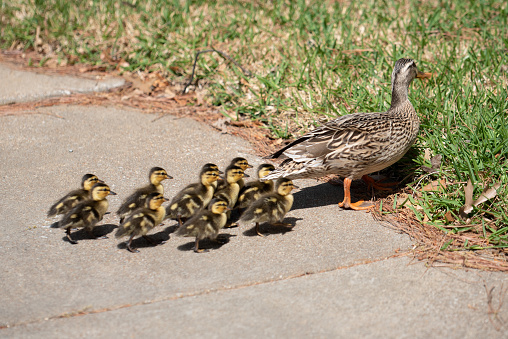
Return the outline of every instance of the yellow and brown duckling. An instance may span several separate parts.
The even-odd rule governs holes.
[[[225,225],[227,221],[226,211],[229,210],[227,202],[221,199],[213,199],[209,204],[208,209],[204,209],[199,212],[180,226],[176,233],[178,236],[195,237],[195,241],[194,252],[199,253],[208,250],[199,249],[199,241],[208,238],[217,241],[217,237],[220,231]]]
[[[219,177],[219,170],[207,165],[206,164],[202,169],[200,173],[200,182],[191,184],[187,186],[179,192],[176,195],[171,201],[169,205],[166,209],[166,214],[168,218],[177,219],[180,226],[187,219],[191,217],[200,210],[206,207],[213,197],[215,190],[214,184],[215,184]]]
[[[218,169],[220,168],[216,165],[217,164],[212,163],[206,163],[202,168],[202,170],[214,170],[220,175],[224,173]],[[217,190],[218,184],[221,179],[219,176],[218,180],[213,182],[212,185],[214,188],[214,190]]]
[[[246,159],[242,157],[237,157],[233,159],[232,159],[228,167],[232,166],[236,166],[241,168],[244,172],[248,169],[253,167],[254,166],[250,165]],[[244,186],[244,181],[245,180],[241,179],[237,182],[241,190]],[[222,182],[223,183],[220,183],[218,188],[219,190],[223,187],[222,186],[226,184],[226,182]],[[245,176],[248,177],[248,175]]]
[[[132,213],[133,211],[137,209],[145,206],[147,196],[152,193],[156,192],[164,194],[164,188],[161,182],[166,179],[174,179],[167,174],[166,170],[160,167],[153,167],[149,172],[149,181],[150,183],[146,186],[138,189],[124,201],[116,213],[119,215],[121,224],[124,221],[125,217]]]
[[[225,171],[225,182],[221,184],[216,192],[213,197],[218,198],[225,200],[228,204],[228,209],[233,209],[237,201],[239,194],[240,190],[240,186],[238,182],[244,177],[249,177],[244,173],[243,169],[238,166],[230,165]],[[231,212],[228,211],[227,215],[229,220]]]
[[[242,189],[238,198],[237,205],[236,207],[242,209],[246,208],[255,201],[258,200],[261,195],[272,192],[274,187],[273,180],[254,180],[246,183],[243,189]],[[261,164],[258,168],[257,172],[258,174],[258,178],[261,179],[265,177],[276,169],[272,164]]]
[[[387,112],[364,113],[355,113],[342,116],[323,125],[309,132],[273,154],[270,158],[277,158],[283,154],[288,157],[277,170],[270,174],[266,179],[276,179],[280,177],[291,179],[320,177],[331,174],[336,174],[344,178],[344,199],[338,206],[357,210],[371,208],[372,206],[361,206],[363,201],[351,203],[350,188],[352,180],[363,178],[372,181],[367,175],[374,172],[379,171],[397,162],[408,150],[416,139],[419,130],[420,120],[408,97],[408,89],[412,81],[416,78],[422,79],[431,77],[431,73],[424,73],[419,71],[414,60],[402,58],[396,61],[391,79],[392,95],[391,105]]]
[[[81,189],[77,189],[70,192],[60,199],[54,204],[50,208],[47,215],[49,217],[51,217],[62,214],[65,214],[78,204],[83,201],[90,198],[90,190],[96,183],[101,182],[96,175],[92,174],[85,174],[82,178]]]
[[[59,223],[59,228],[64,228],[66,231],[67,239],[73,244],[77,244],[77,241],[73,240],[70,235],[71,228],[84,228],[91,236],[95,238],[93,234],[93,229],[98,222],[101,221],[109,206],[109,201],[105,198],[109,195],[117,195],[110,190],[109,186],[103,183],[96,183],[91,190],[91,199],[83,201],[71,209],[62,219]]]
[[[290,224],[281,222],[292,207],[294,198],[291,192],[294,188],[297,188],[290,179],[284,178],[279,178],[275,184],[275,191],[262,196],[245,210],[240,220],[243,222],[256,222],[256,233],[261,236],[265,236],[260,231],[259,227],[260,223],[267,222],[270,224],[278,226],[290,226]]]
[[[125,236],[130,236],[130,237],[127,243],[127,248],[130,252],[135,253],[140,252],[130,246],[134,237],[139,235],[152,244],[156,243],[150,238],[146,234],[151,230],[162,222],[166,214],[165,208],[161,206],[163,202],[168,201],[161,193],[153,192],[147,196],[146,200],[145,207],[139,208],[132,212],[120,225],[118,230],[115,235],[116,239]]]

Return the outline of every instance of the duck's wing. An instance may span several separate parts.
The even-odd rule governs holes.
[[[378,145],[389,140],[391,121],[384,117],[384,113],[358,113],[340,117],[317,128],[291,143],[275,153],[271,157],[276,158],[283,154],[287,156],[296,162],[306,162],[312,160],[323,160],[334,156],[334,154],[347,154],[356,153],[360,154],[367,150],[371,152],[377,151]]]

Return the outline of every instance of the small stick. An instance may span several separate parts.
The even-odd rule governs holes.
[[[216,49],[212,46],[211,45],[211,49],[204,50],[197,52],[195,58],[192,70],[191,77],[189,81],[185,86],[181,94],[185,94],[187,89],[192,83],[195,74],[195,70],[197,63],[198,57],[202,54],[211,52],[215,52],[222,56],[225,59],[232,62],[234,64],[239,68],[240,68],[245,75],[252,78],[253,74],[249,71],[244,68],[232,58],[230,56],[223,52]]]

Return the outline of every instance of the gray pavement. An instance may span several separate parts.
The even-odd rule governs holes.
[[[85,93],[105,91],[122,85],[126,82],[120,78],[110,77],[100,78],[95,80],[68,76],[53,76],[14,69],[5,65],[0,64],[0,105],[21,102],[40,100],[46,98],[69,95],[75,93]]]
[[[114,213],[106,215],[98,231],[109,235],[109,239],[91,240],[76,232],[77,246],[64,241],[64,231],[49,227],[58,219],[45,217],[48,207],[69,189],[78,187],[82,174],[92,172],[108,183],[118,196],[110,196],[110,211],[115,211],[123,199],[135,188],[146,183],[149,167],[162,166],[176,179],[163,182],[169,199],[181,188],[196,179],[199,168],[206,162],[215,162],[223,169],[234,156],[243,156],[256,166],[262,162],[246,141],[227,135],[192,120],[167,116],[154,122],[156,116],[114,107],[56,106],[36,109],[39,114],[0,117],[0,191],[4,196],[0,201],[0,252],[3,264],[0,270],[0,337],[199,337],[309,337],[426,338],[430,337],[467,338],[481,337],[503,338],[507,332],[508,306],[503,304],[497,315],[489,313],[487,289],[494,287],[493,307],[508,297],[495,294],[508,284],[507,274],[426,267],[404,255],[413,247],[412,240],[374,220],[369,213],[342,210],[335,205],[342,197],[342,188],[309,180],[299,180],[294,207],[285,220],[296,225],[291,231],[274,227],[263,228],[271,234],[265,238],[255,236],[251,224],[224,231],[230,242],[220,247],[204,243],[211,249],[208,253],[194,254],[192,238],[175,237],[176,222],[170,221],[152,232],[155,239],[168,240],[164,245],[150,246],[141,239],[134,242],[141,253],[131,254],[113,237],[118,220]],[[38,98],[49,91],[59,90],[62,82],[54,77],[22,72],[17,75],[25,84],[16,96]],[[95,84],[73,78],[77,84],[73,91],[92,91]],[[11,71],[0,64],[0,73]],[[9,86],[0,79],[0,90]]]

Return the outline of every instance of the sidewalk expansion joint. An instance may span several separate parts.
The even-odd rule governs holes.
[[[103,313],[138,306],[154,304],[162,302],[181,299],[189,297],[193,297],[215,293],[224,291],[235,290],[282,281],[341,270],[370,264],[401,257],[407,256],[413,253],[410,251],[402,251],[389,256],[376,259],[364,260],[353,264],[312,272],[299,273],[282,277],[261,281],[241,284],[232,286],[226,286],[194,292],[184,293],[178,293],[175,295],[152,300],[148,300],[130,304],[126,304],[97,309],[92,309],[86,308],[82,310],[69,312],[49,317],[11,324],[0,324],[0,330],[10,328],[39,323],[46,321],[90,315],[99,313]]]

